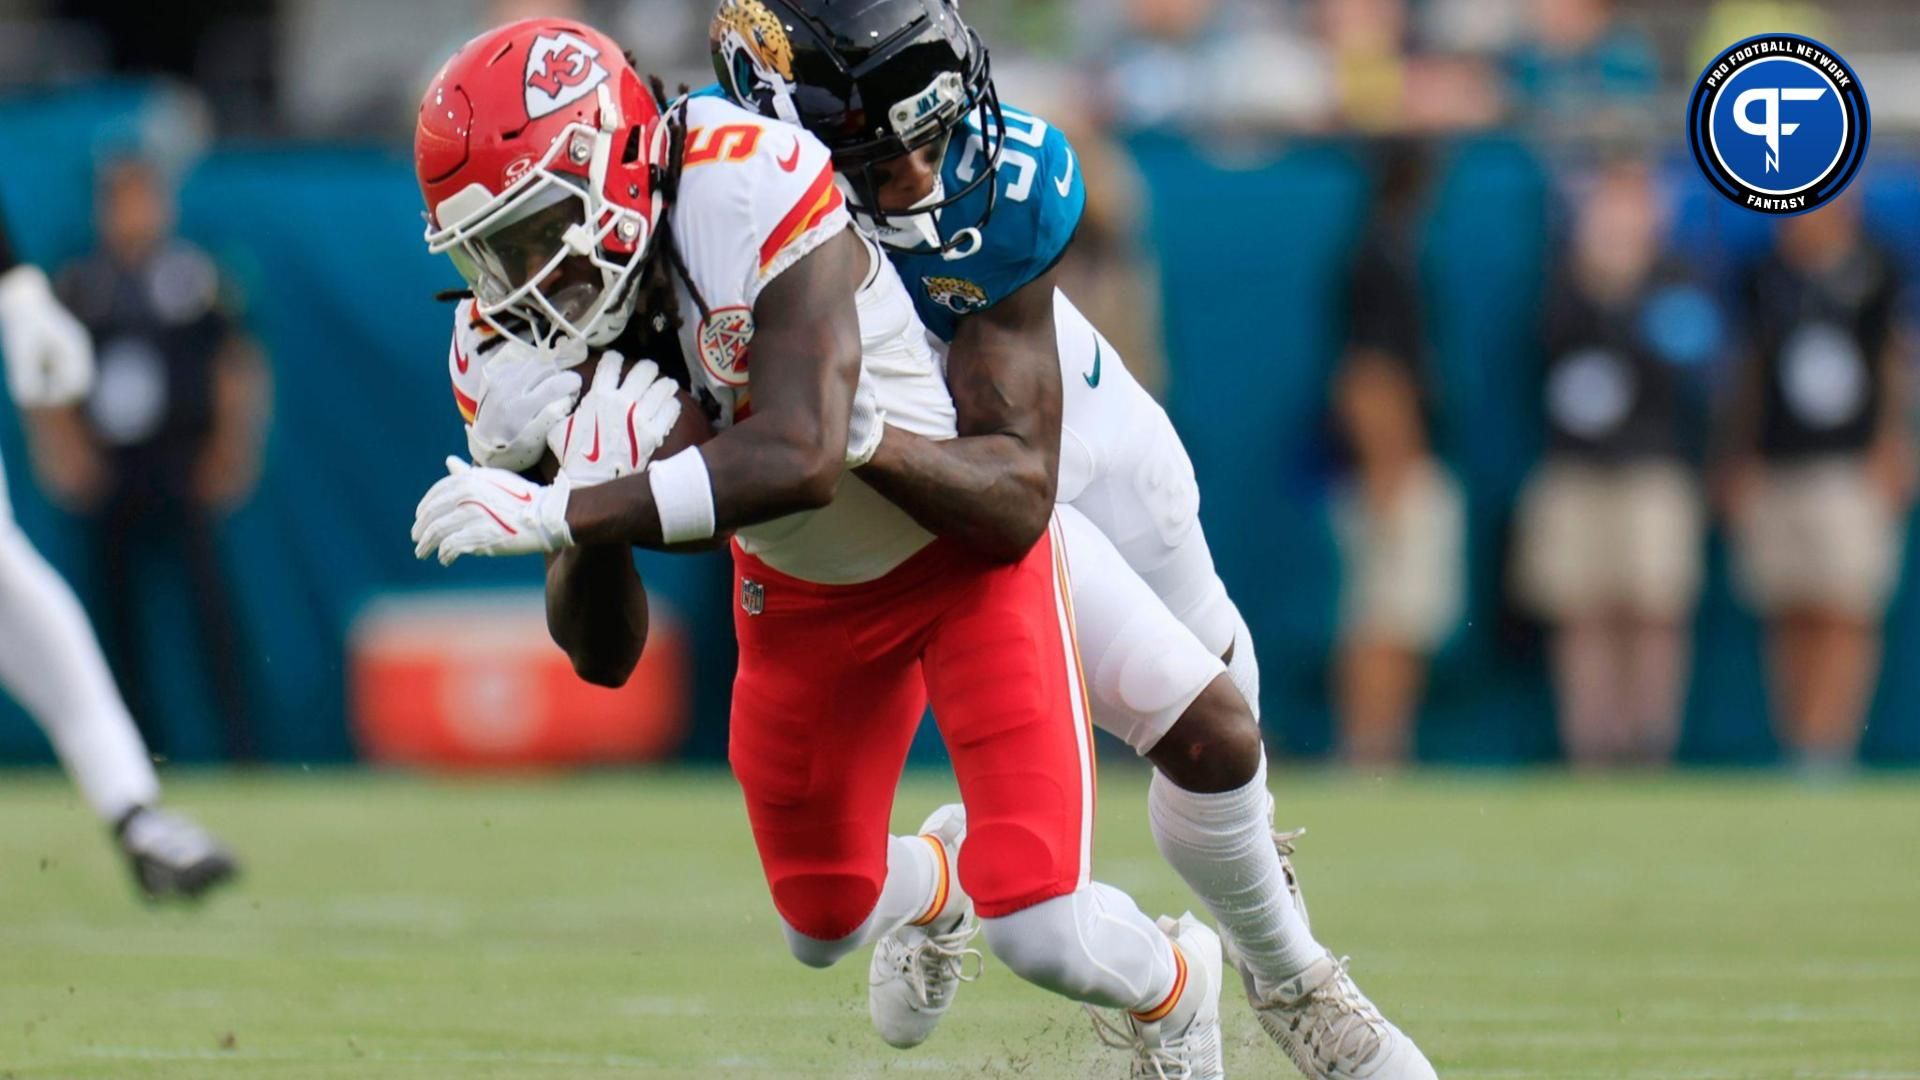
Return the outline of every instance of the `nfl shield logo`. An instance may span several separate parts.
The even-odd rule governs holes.
[[[750,616],[757,616],[763,613],[765,604],[765,593],[764,588],[760,583],[743,578],[741,588],[741,602],[743,610]]]

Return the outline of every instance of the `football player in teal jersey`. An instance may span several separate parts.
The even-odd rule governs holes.
[[[998,100],[985,46],[960,18],[954,0],[723,0],[711,28],[718,90],[748,108],[805,126],[828,146],[854,216],[887,251],[929,329],[943,344],[962,438],[939,443],[890,429],[860,476],[932,530],[1012,560],[1032,546],[1056,512],[1068,526],[1089,522],[1110,542],[1072,565],[1072,596],[1095,719],[1156,766],[1149,802],[1153,831],[1162,853],[1214,913],[1260,1023],[1306,1075],[1314,1080],[1395,1080],[1435,1076],[1420,1050],[1363,996],[1340,960],[1312,938],[1289,857],[1295,833],[1273,839],[1264,752],[1257,728],[1258,674],[1245,622],[1220,582],[1198,519],[1199,494],[1191,463],[1164,410],[1138,385],[1112,347],[1056,287],[1056,272],[1085,212],[1085,177],[1062,131]],[[908,929],[875,953],[875,1001],[897,980],[929,984],[944,1008],[960,972]],[[1144,581],[1160,604],[1119,603]]]

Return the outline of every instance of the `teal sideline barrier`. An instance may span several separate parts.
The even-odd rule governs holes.
[[[379,591],[524,584],[539,580],[535,562],[469,560],[450,571],[414,561],[406,535],[414,504],[448,455],[464,448],[444,369],[449,311],[431,298],[452,276],[419,242],[419,200],[399,152],[288,146],[220,149],[188,176],[182,194],[182,229],[221,260],[275,366],[277,410],[263,494],[229,523],[225,545],[253,655],[239,658],[253,687],[262,749],[277,762],[335,761],[351,756],[344,715],[343,636],[360,604]],[[1175,417],[1200,472],[1210,541],[1260,643],[1269,737],[1287,753],[1317,754],[1330,742],[1326,662],[1335,627],[1338,563],[1328,526],[1322,426],[1327,377],[1339,349],[1342,266],[1367,214],[1366,178],[1357,158],[1341,146],[1310,143],[1264,157],[1215,158],[1174,137],[1138,136],[1131,146],[1153,194],[1149,235],[1163,267]],[[1538,760],[1554,753],[1550,699],[1537,636],[1502,613],[1502,564],[1510,508],[1539,438],[1532,320],[1545,256],[1550,184],[1523,147],[1492,137],[1456,145],[1442,158],[1422,253],[1443,425],[1440,446],[1469,489],[1473,545],[1470,614],[1442,653],[1421,727],[1421,753],[1432,760],[1493,763]],[[147,96],[135,85],[0,102],[0,151],[39,165],[0,175],[0,194],[24,253],[54,265],[86,248],[94,147],[136,128]],[[1747,762],[1770,757],[1756,629],[1731,598],[1717,545],[1697,627],[1699,646],[1684,750],[1693,761]],[[689,619],[697,648],[695,757],[721,757],[731,667],[731,595],[724,559],[642,558],[649,587]],[[1920,635],[1920,601],[1906,589],[1889,622],[1889,664],[1866,745],[1875,761],[1920,761],[1920,670],[1899,661]],[[194,673],[201,662],[165,627],[165,596],[151,638],[161,726],[182,760],[210,758],[218,742]],[[89,590],[77,529],[34,492],[12,409],[0,409],[0,443],[20,520],[52,560]],[[1868,200],[1878,220],[1920,223],[1920,183],[1911,171],[1881,170]],[[0,761],[46,761],[45,741],[12,707],[0,702]],[[1755,242],[1737,213],[1693,206],[1683,220],[1734,245]]]
[[[1261,646],[1265,721],[1270,740],[1292,753],[1323,753],[1331,739],[1327,671],[1338,599],[1338,562],[1330,536],[1323,427],[1328,377],[1339,352],[1342,278],[1367,210],[1368,184],[1358,157],[1339,147],[1308,143],[1259,159],[1211,154],[1181,138],[1150,132],[1129,141],[1152,196],[1147,234],[1161,264],[1172,389],[1168,406],[1192,453],[1203,489],[1202,516],[1223,576]],[[1461,142],[1440,156],[1426,213],[1421,259],[1432,368],[1438,382],[1439,449],[1467,488],[1470,521],[1469,604],[1464,620],[1438,658],[1420,723],[1419,750],[1428,761],[1506,763],[1546,759],[1558,751],[1540,633],[1509,613],[1503,579],[1513,503],[1541,442],[1536,320],[1553,204],[1547,172],[1523,147],[1495,136]],[[1759,630],[1729,585],[1724,539],[1710,540],[1708,579],[1695,624],[1695,660],[1681,754],[1690,761],[1722,764],[1764,763],[1778,754],[1768,726]],[[1888,620],[1886,665],[1862,750],[1869,762],[1920,762],[1920,668],[1904,661],[1920,641],[1920,560],[1909,543],[1906,580]],[[1704,253],[1715,270],[1762,249],[1769,235],[1763,222],[1697,189],[1689,161],[1675,165],[1673,190],[1683,193],[1675,250]],[[1920,170],[1900,159],[1882,159],[1863,181],[1869,218],[1920,273]]]

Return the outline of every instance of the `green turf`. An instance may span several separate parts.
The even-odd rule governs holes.
[[[0,1077],[491,1078],[901,1076],[1081,1077],[1122,1075],[1116,1056],[1096,1046],[1077,1008],[1040,994],[992,964],[931,1043],[908,1055],[887,1051],[867,1030],[863,957],[821,974],[788,960],[758,876],[734,789],[716,773],[464,785],[348,774],[181,780],[173,796],[232,839],[250,860],[245,885],[198,911],[150,911],[135,902],[100,833],[56,778],[8,773],[0,790]],[[1383,782],[1284,774],[1275,779],[1284,822],[1310,825],[1299,862],[1322,940],[1353,955],[1358,979],[1451,1078],[1920,1078],[1920,784],[1896,779],[1824,790],[1753,778],[1606,783],[1471,775]],[[1157,911],[1189,904],[1146,836],[1140,775],[1111,769],[1105,776],[1097,872]],[[1292,1076],[1232,997],[1226,1003],[1230,1076]],[[949,789],[931,776],[903,791],[900,824],[911,825]]]

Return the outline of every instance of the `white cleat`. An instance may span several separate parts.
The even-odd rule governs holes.
[[[888,1044],[903,1050],[925,1043],[951,1006],[960,984],[978,979],[984,955],[969,945],[982,929],[973,913],[971,901],[960,888],[956,862],[966,829],[965,807],[953,803],[936,810],[921,826],[920,836],[941,846],[943,861],[941,889],[949,894],[934,898],[935,921],[923,926],[905,925],[885,937],[876,946],[869,968],[869,1011],[875,1029]]]
[[[1327,954],[1294,977],[1263,995],[1258,989],[1254,974],[1228,939],[1224,943],[1226,955],[1239,971],[1249,1000],[1262,1027],[1309,1080],[1438,1080],[1435,1070],[1411,1039],[1385,1018],[1356,985],[1348,972],[1348,960]],[[1304,921],[1307,910],[1290,859],[1301,830],[1274,836],[1292,897]]]
[[[1177,955],[1184,960],[1186,985],[1179,989],[1171,1014],[1150,1023],[1131,1013],[1123,1014],[1122,1024],[1116,1025],[1088,1006],[1098,1036],[1104,1044],[1133,1052],[1128,1080],[1224,1080],[1219,998],[1223,975],[1221,942],[1215,932],[1188,913],[1177,920],[1163,916],[1156,923],[1175,943]]]

